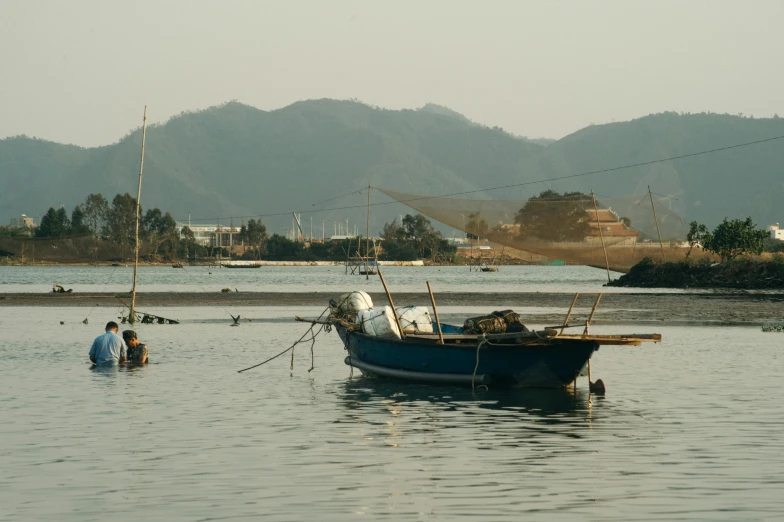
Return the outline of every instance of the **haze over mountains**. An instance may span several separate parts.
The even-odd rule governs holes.
[[[324,220],[330,236],[333,221],[347,221],[364,231],[365,208],[320,211],[329,208],[365,205],[365,193],[317,203],[371,185],[405,192],[440,195],[571,175],[702,151],[784,135],[784,118],[758,119],[716,114],[657,114],[626,122],[589,126],[557,141],[533,140],[512,136],[501,129],[478,125],[444,107],[429,104],[418,110],[387,111],[351,101],[312,100],[268,112],[234,102],[198,112],[182,114],[164,124],[148,128],[142,194],[143,208],[159,207],[186,222],[190,211],[194,223],[229,223],[228,216],[282,215],[263,218],[273,233],[290,227],[291,211],[318,211],[311,215],[318,236]],[[713,226],[723,218],[752,216],[761,227],[784,220],[784,139],[756,145],[650,165],[475,194],[466,197],[523,200],[546,189],[596,191],[600,198],[614,198],[646,193],[648,184],[658,194],[670,196],[665,203],[687,221],[696,220]],[[23,137],[0,139],[0,224],[22,213],[39,217],[51,206],[63,204],[69,211],[90,193],[102,193],[109,198],[120,192],[135,194],[142,129],[135,130],[117,143],[97,148],[84,148]],[[410,209],[395,203],[373,207],[371,233],[376,233],[386,221]],[[389,202],[385,196],[373,192],[373,202]],[[310,213],[302,214],[307,234]]]

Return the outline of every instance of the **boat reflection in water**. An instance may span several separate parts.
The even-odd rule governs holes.
[[[404,441],[411,443],[426,433],[440,435],[430,442],[445,441],[444,437],[473,440],[483,446],[521,447],[542,442],[553,437],[582,438],[595,422],[595,409],[603,406],[603,398],[590,395],[587,389],[513,389],[483,390],[475,394],[464,387],[434,386],[361,376],[353,378],[338,388],[339,402],[348,412],[340,415],[340,423],[350,422],[363,425],[362,439],[381,438],[388,445],[396,446]],[[442,430],[456,430],[445,434]]]

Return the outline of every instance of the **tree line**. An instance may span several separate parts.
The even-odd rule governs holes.
[[[249,220],[247,225],[243,225],[237,237],[247,248],[240,258],[251,260],[318,261],[344,261],[351,257],[377,256],[381,260],[407,261],[421,259],[449,262],[453,261],[457,248],[445,240],[440,232],[436,230],[428,219],[420,214],[406,214],[401,221],[394,220],[385,224],[380,232],[382,241],[375,252],[373,242],[361,236],[338,241],[314,242],[307,245],[303,242],[294,241],[278,234],[268,235],[265,226],[261,220]]]
[[[115,195],[111,203],[100,193],[88,195],[84,202],[76,205],[69,216],[64,207],[57,209],[50,207],[43,217],[35,232],[35,237],[48,237],[59,238],[70,236],[92,235],[117,244],[132,244],[135,240],[136,214],[136,198],[127,193]],[[145,213],[140,206],[139,236],[143,240],[171,236],[177,232],[177,223],[169,212],[164,213],[158,208],[149,209]]]

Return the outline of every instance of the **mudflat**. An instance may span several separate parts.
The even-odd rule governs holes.
[[[770,293],[738,292],[697,292],[693,293],[604,293],[595,318],[595,324],[682,324],[755,325],[784,322],[784,292]],[[325,292],[292,293],[288,292],[139,292],[137,296],[137,307],[233,306],[300,306],[304,307],[327,306],[329,299],[339,297]],[[536,322],[561,323],[574,295],[570,293],[487,293],[443,292],[435,296],[438,307],[460,307],[529,310],[526,314],[535,317]],[[0,293],[0,306],[67,307],[117,306],[119,302],[129,302],[129,293],[78,293],[66,294],[44,293]],[[393,295],[396,306],[412,305],[431,306],[428,293],[401,292]],[[580,294],[575,307],[575,319],[584,321],[596,299],[597,293]],[[374,302],[387,304],[386,294],[376,292],[370,294]]]

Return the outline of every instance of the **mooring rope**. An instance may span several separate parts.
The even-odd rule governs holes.
[[[476,363],[473,371],[471,383],[472,385],[472,392],[475,392],[475,379],[479,364],[479,352],[482,346],[488,343],[487,337],[483,334],[481,342],[477,344],[476,355]]]
[[[328,325],[320,325],[320,328],[315,332],[312,331],[317,324],[315,321],[306,332],[293,344],[290,347],[260,363],[243,369],[238,371],[238,374],[263,365],[281,356],[290,351],[292,351],[291,369],[293,370],[293,349],[299,344],[303,342],[311,342],[311,353],[313,357],[313,346],[315,343],[315,339],[317,335],[326,330]],[[317,319],[317,321],[321,319],[326,312],[330,309],[329,305],[320,315]],[[315,367],[312,358],[312,363],[310,371]],[[312,337],[306,339],[309,333]]]
[[[101,291],[101,293],[103,293],[111,280],[118,266],[114,266],[112,270]],[[98,305],[98,303],[96,303],[90,310],[85,318],[82,322],[85,324],[88,324],[88,319],[91,314]]]

